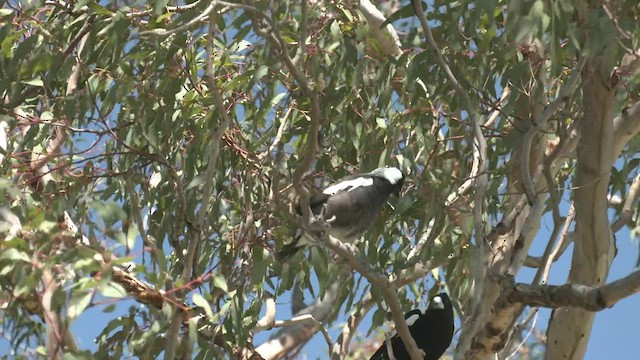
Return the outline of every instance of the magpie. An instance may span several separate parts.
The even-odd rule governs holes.
[[[425,352],[424,360],[437,360],[442,356],[452,341],[454,329],[454,317],[452,304],[449,297],[446,293],[440,293],[432,298],[426,311],[415,309],[405,314],[405,318],[411,334],[419,348]],[[396,360],[410,360],[410,357],[401,338],[396,333],[390,339],[394,356]],[[389,360],[387,348],[387,341],[373,354],[370,360]]]
[[[325,188],[320,192],[312,196],[309,201],[313,217],[323,217],[329,224],[328,234],[342,241],[350,243],[359,238],[371,225],[382,207],[386,202],[391,194],[399,197],[404,181],[404,174],[396,167],[382,167],[367,173],[348,176]],[[314,237],[302,232],[291,242],[283,247],[276,255],[276,259],[282,261],[292,256],[302,248],[315,244]],[[300,203],[295,207],[298,215],[302,214]]]

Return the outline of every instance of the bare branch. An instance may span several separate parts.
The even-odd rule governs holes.
[[[50,269],[43,269],[42,280],[44,291],[41,300],[41,305],[45,322],[47,326],[46,330],[47,336],[46,345],[49,355],[53,359],[59,359],[63,349],[62,330],[60,326],[58,311],[52,308],[52,299],[57,288],[57,283],[52,274]]]
[[[507,86],[503,89],[501,97],[497,104],[496,103],[495,109],[484,124],[483,125],[485,128],[493,126],[498,118],[500,114],[502,109],[501,109],[511,93],[511,86]]]
[[[343,327],[341,332],[335,344],[331,353],[331,359],[336,360],[343,359],[348,353],[350,342],[355,331],[368,312],[370,311],[375,303],[370,293],[368,293],[359,303],[357,310],[351,314]]]
[[[258,346],[256,350],[264,359],[271,360],[278,359],[296,347],[308,340],[314,335],[318,328],[311,322],[299,322],[292,326],[282,328],[266,342]],[[343,266],[337,280],[326,291],[324,297],[316,299],[314,303],[296,314],[296,317],[308,314],[318,321],[323,322],[327,320],[332,312],[332,307],[346,277],[350,275],[350,271],[349,267]]]
[[[630,187],[619,218],[615,220],[611,227],[614,233],[621,229],[631,221],[636,203],[640,192],[640,173],[634,179]]]
[[[265,314],[262,318],[258,320],[254,329],[255,333],[265,330],[270,329],[274,327],[276,322],[275,321],[276,310],[275,301],[271,294],[267,294],[265,301]]]
[[[617,158],[622,152],[627,143],[640,132],[640,101],[637,101],[627,108],[623,109],[622,113],[613,119],[614,127],[614,149],[615,147],[614,156]]]
[[[329,353],[333,348],[333,343],[326,329],[322,323],[314,318],[312,314],[303,314],[288,320],[281,320],[273,321],[271,328],[278,328],[287,327],[300,324],[311,323],[314,329],[316,328],[321,331],[327,344],[329,348]],[[275,310],[275,304],[274,307]]]
[[[9,127],[6,121],[0,121],[0,166],[2,166],[4,161],[5,155],[4,155],[6,152],[8,148],[8,144],[7,133],[9,131]]]
[[[545,285],[537,286],[526,284],[515,284],[508,295],[508,300],[513,303],[519,303],[529,306],[553,308],[566,307],[575,307],[584,309],[590,311],[599,311],[613,306],[619,301],[639,292],[640,292],[640,269],[623,278],[602,286],[595,287],[577,284],[567,284],[559,286]]]
[[[368,0],[361,0],[359,3],[359,8],[366,20],[374,36],[378,46],[384,54],[394,57],[402,55],[402,47],[397,32],[391,24],[387,24],[385,27],[381,28],[381,25],[387,20],[379,9]]]
[[[575,215],[575,207],[572,205],[566,218],[564,226],[559,240],[553,250],[547,253],[547,249],[549,249],[553,243],[555,239],[550,239],[550,240],[542,260],[543,267],[539,268],[531,284],[538,284],[540,280],[543,284],[547,282],[552,263],[559,257],[563,247],[566,249],[565,242],[567,242],[569,229]]]
[[[472,103],[467,90],[463,88],[450,68],[443,56],[434,38],[429,25],[425,17],[422,5],[422,1],[418,0],[411,0],[418,18],[420,22],[430,48],[435,52],[437,62],[439,66],[445,73],[447,77],[458,94],[463,99],[467,111],[472,122],[473,123],[479,123],[476,118],[477,114],[476,110]]]
[[[618,155],[615,151],[614,111],[616,106],[617,84],[609,79],[611,71],[608,65],[615,55],[611,50],[595,56],[591,56],[583,72],[583,103],[584,111],[580,124],[580,143],[577,149],[577,161],[573,197],[576,210],[576,237],[580,240],[574,242],[573,255],[568,280],[572,284],[599,286],[605,282],[615,253],[614,239],[607,213],[609,186],[612,166]],[[546,357],[550,359],[566,357],[581,358],[585,353],[594,317],[583,309],[572,308],[553,312],[547,334],[549,338]]]

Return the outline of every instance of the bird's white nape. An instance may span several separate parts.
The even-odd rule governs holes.
[[[395,167],[385,167],[383,168],[378,168],[371,172],[371,174],[376,176],[383,177],[393,185],[399,182],[404,176],[401,170]]]
[[[324,195],[334,195],[340,192],[345,190],[350,191],[355,189],[359,187],[371,186],[373,184],[373,180],[371,178],[361,177],[357,177],[357,178],[349,180],[342,181],[330,186],[323,190]]]
[[[444,309],[444,303],[441,297],[440,296],[436,296],[430,301],[432,302],[428,305],[432,308],[440,309]]]

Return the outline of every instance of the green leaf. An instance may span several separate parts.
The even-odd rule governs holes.
[[[113,298],[120,298],[125,297],[128,295],[125,290],[119,283],[111,282],[106,282],[99,286],[99,290],[102,295],[106,297]]]
[[[165,12],[165,8],[169,1],[167,0],[155,0],[153,3],[153,14],[157,16]]]
[[[90,9],[96,13],[96,14],[106,16],[112,16],[113,12],[106,8],[98,4],[97,2],[92,1],[87,4],[87,5]]]
[[[397,20],[412,17],[416,15],[416,10],[412,2],[408,2],[410,3],[401,8],[392,14],[381,24],[380,29],[391,23]],[[422,1],[422,8],[427,10],[428,6],[426,2]]]
[[[42,87],[45,85],[41,79],[32,79],[30,80],[25,80],[21,81],[22,83],[33,86]]]
[[[69,305],[67,311],[67,315],[71,323],[74,320],[87,308],[91,301],[93,295],[93,291],[87,291],[80,296],[75,296],[70,300]]]
[[[31,261],[30,260],[29,256],[25,253],[18,250],[14,248],[10,248],[5,250],[0,254],[0,260],[6,260],[21,261],[29,263]]]
[[[198,175],[192,179],[186,187],[185,190],[189,190],[198,186],[204,183],[205,182],[205,178],[204,175]]]
[[[202,295],[198,293],[194,293],[192,297],[192,300],[195,305],[203,309],[205,312],[209,321],[213,322],[214,316],[213,312],[210,305]]]
[[[215,274],[213,277],[213,283],[215,287],[219,288],[225,292],[225,293],[228,292],[228,289],[226,281],[224,277],[220,274]]]

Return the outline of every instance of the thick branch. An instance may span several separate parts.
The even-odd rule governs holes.
[[[359,8],[366,20],[374,36],[378,46],[382,51],[384,55],[395,57],[402,55],[402,47],[397,32],[391,24],[387,24],[385,27],[381,28],[381,25],[387,20],[379,9],[368,0],[361,0]]]
[[[552,308],[567,307],[576,307],[591,311],[599,311],[613,306],[618,302],[636,293],[640,292],[640,269],[623,278],[602,286],[597,287],[575,284],[567,284],[559,286],[547,285],[538,286],[526,284],[516,284],[512,289],[507,298],[511,303],[520,303],[527,306]]]
[[[304,321],[288,327],[284,327],[271,337],[271,339],[257,347],[256,350],[264,359],[271,360],[280,358],[289,352],[294,348],[307,341],[313,336],[318,328],[313,322]],[[322,298],[318,298],[313,304],[296,314],[296,318],[305,315],[309,315],[318,322],[324,322],[329,318],[336,298],[341,290],[341,285],[344,281],[344,277],[349,275],[345,268],[338,277],[337,281],[329,287]]]
[[[588,61],[583,72],[583,96],[584,114],[580,124],[581,139],[578,147],[574,197],[576,212],[576,236],[568,282],[574,284],[597,286],[603,284],[607,277],[615,251],[613,237],[608,217],[608,197],[611,168],[617,156],[614,152],[615,139],[613,122],[614,114],[616,87],[609,79],[610,70],[607,66],[607,59],[613,56],[614,51],[606,51],[600,56],[595,56]],[[547,334],[549,339],[547,351],[545,355],[545,359],[581,359],[585,353],[594,317],[582,309],[568,308],[553,313]]]

